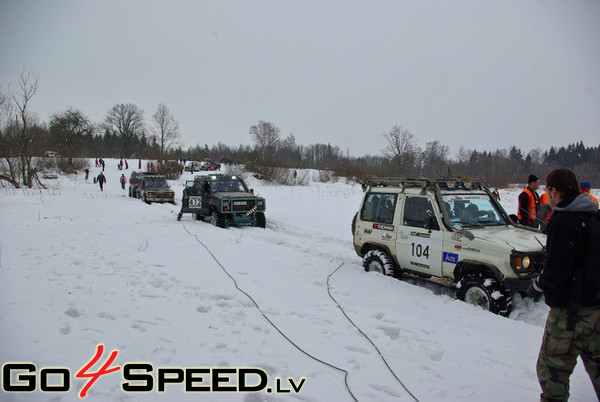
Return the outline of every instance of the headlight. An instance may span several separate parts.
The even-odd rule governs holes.
[[[230,201],[228,200],[224,200],[222,206],[223,204],[223,211],[229,211],[230,209]]]
[[[516,255],[513,260],[514,266],[517,270],[524,270],[528,269],[531,263],[531,260],[529,256],[524,256]]]

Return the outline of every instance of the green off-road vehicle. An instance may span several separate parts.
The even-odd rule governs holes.
[[[234,225],[250,225],[265,228],[266,224],[265,212],[266,206],[265,198],[255,196],[253,190],[249,190],[241,177],[236,175],[212,174],[195,176],[194,181],[186,181],[182,203],[182,209],[179,216],[183,213],[193,213],[198,220],[209,220],[213,225],[223,228]]]
[[[392,178],[369,182],[363,197],[359,212],[355,215],[352,226],[354,245],[357,254],[362,257],[364,269],[398,277],[405,272],[428,278],[443,278],[442,282],[455,286],[457,297],[495,313],[506,316],[512,311],[512,292],[525,292],[541,271],[543,266],[545,235],[516,225],[495,198],[483,180],[475,179],[406,179]]]

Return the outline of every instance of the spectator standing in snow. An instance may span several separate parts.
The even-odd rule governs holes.
[[[599,202],[597,198],[593,196],[590,192],[591,188],[591,183],[588,181],[582,181],[580,184],[580,190],[581,194],[586,194],[596,202],[597,205]]]
[[[600,401],[600,297],[598,277],[596,273],[599,255],[598,251],[599,235],[593,220],[598,218],[598,207],[588,195],[579,194],[579,186],[575,174],[567,169],[558,169],[548,174],[545,191],[548,195],[548,201],[554,212],[547,227],[546,256],[542,273],[527,293],[538,300],[542,292],[550,309],[537,362],[537,374],[542,390],[541,401],[566,401],[569,397],[569,379],[579,355],[591,379],[597,396]]]
[[[539,212],[539,196],[536,191],[540,185],[540,179],[534,175],[529,175],[528,181],[528,185],[524,191],[519,195],[518,202],[518,222],[522,225],[531,227],[537,229],[539,226],[537,217]]]
[[[100,187],[101,191],[103,191],[103,187],[106,182],[106,178],[103,173],[104,172],[100,172],[100,173],[97,177],[97,181]]]
[[[496,200],[499,201],[500,201],[500,197],[498,188],[495,188],[493,192],[493,194]]]
[[[123,190],[125,190],[125,185],[127,181],[127,180],[124,174],[122,174],[122,176],[120,178],[120,182]]]
[[[540,230],[542,233],[546,233],[547,225],[553,213],[553,212],[548,202],[547,192],[543,192],[539,198],[540,202],[539,214]]]
[[[89,177],[89,170],[87,167],[85,170],[85,180],[87,181]]]

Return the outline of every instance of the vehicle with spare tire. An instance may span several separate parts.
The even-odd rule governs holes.
[[[197,175],[193,181],[186,181],[186,186],[183,197],[181,213],[191,213],[199,220],[209,220],[213,225],[223,228],[236,225],[248,225],[266,228],[266,219],[265,215],[266,205],[265,199],[254,194],[254,191],[248,188],[241,176],[220,174]]]
[[[141,199],[148,204],[155,202],[162,203],[169,202],[167,203],[175,204],[174,199],[175,193],[169,186],[165,176],[154,173],[147,173],[138,176],[139,182],[135,187],[135,197]]]
[[[129,197],[136,197],[137,199],[137,194],[138,188],[141,184],[144,176],[149,175],[156,174],[153,172],[133,171],[130,176],[129,183],[129,189],[128,193]]]
[[[416,179],[388,178],[368,182],[360,207],[352,222],[353,242],[357,254],[363,258],[363,265],[366,271],[374,271],[399,278],[404,272],[427,278],[439,278],[455,287],[458,298],[500,315],[508,316],[512,308],[512,293],[518,292],[524,293],[542,270],[544,255],[545,235],[515,224],[493,195],[484,180],[447,178],[439,179]]]

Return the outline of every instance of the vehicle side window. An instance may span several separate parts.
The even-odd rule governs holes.
[[[403,224],[406,226],[421,228],[428,228],[434,230],[439,230],[439,225],[430,199],[426,197],[415,197],[407,196],[404,205]]]
[[[392,223],[397,199],[397,194],[368,193],[366,197],[361,213],[361,220],[383,223]]]

